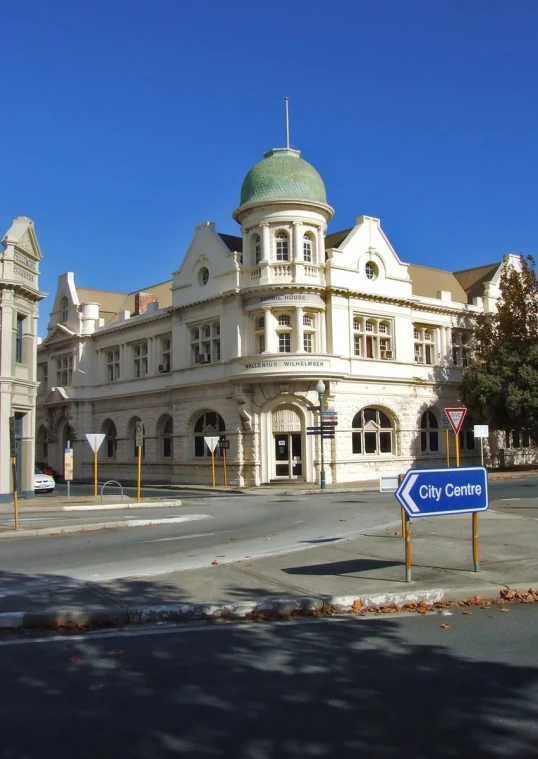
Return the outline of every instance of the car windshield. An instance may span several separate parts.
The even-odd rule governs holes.
[[[35,474],[43,474],[43,473],[36,465],[35,470]]]

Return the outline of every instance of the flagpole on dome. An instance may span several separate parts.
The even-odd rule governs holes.
[[[288,149],[290,148],[290,144],[289,121],[289,98],[285,96],[285,112],[286,134],[286,148]]]

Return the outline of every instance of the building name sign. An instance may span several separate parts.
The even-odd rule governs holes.
[[[245,365],[245,370],[262,369],[269,369],[282,368],[286,369],[309,368],[328,368],[330,365],[328,361],[314,360],[275,360],[247,363]]]
[[[16,266],[14,266],[13,269],[14,273],[20,277],[25,279],[33,283],[34,281],[34,275],[30,273],[23,270]]]
[[[14,259],[23,265],[30,269],[34,271],[36,270],[36,262],[31,259],[27,256],[17,251],[15,251],[14,255]]]
[[[260,296],[260,302],[277,301],[306,301],[306,294],[286,294],[282,295],[270,295]]]

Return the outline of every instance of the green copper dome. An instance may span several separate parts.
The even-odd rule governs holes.
[[[293,200],[327,204],[325,186],[317,170],[309,163],[302,159],[299,151],[288,148],[276,148],[264,154],[264,159],[255,165],[248,173],[243,183],[241,191],[241,206],[253,203],[262,203],[266,201]]]

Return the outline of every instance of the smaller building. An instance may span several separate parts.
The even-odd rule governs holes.
[[[39,263],[42,257],[34,229],[34,222],[26,217],[17,217],[1,240],[0,263],[0,502],[10,501],[13,495],[12,456],[10,436],[10,419],[13,419],[18,494],[28,498],[34,497],[35,408],[37,391],[36,370],[38,303],[46,294],[39,291]]]

